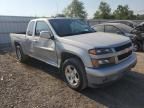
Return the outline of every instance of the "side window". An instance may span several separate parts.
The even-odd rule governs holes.
[[[34,23],[36,22],[33,21],[29,23],[31,24],[28,25],[27,34],[28,36],[32,36],[34,27]]]
[[[104,32],[104,26],[102,25],[98,25],[94,27],[95,30],[99,32]]]
[[[38,21],[36,24],[35,32],[35,36],[39,36],[41,31],[49,31],[49,28],[46,22],[42,21]]]
[[[117,28],[113,26],[109,25],[106,25],[105,28],[105,32],[114,33],[120,33],[121,31]]]

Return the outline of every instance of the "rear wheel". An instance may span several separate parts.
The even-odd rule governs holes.
[[[69,58],[71,59],[67,59],[63,64],[63,65],[62,69],[64,78],[68,86],[73,89],[78,91],[82,90],[87,87],[87,79],[85,69],[83,65],[79,59],[75,58]]]
[[[16,45],[16,54],[18,61],[22,62],[26,62],[28,58],[29,57],[24,54],[20,45]]]

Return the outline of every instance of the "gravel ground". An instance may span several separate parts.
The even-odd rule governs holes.
[[[140,53],[136,54],[138,55],[138,63],[136,67],[130,72],[128,72],[126,76],[124,78],[110,86],[95,89],[89,88],[81,92],[80,93],[70,89],[63,81],[60,74],[58,73],[58,69],[55,68],[51,66],[41,62],[30,58],[30,62],[26,64],[22,64],[18,62],[17,61],[13,55],[6,53],[0,53],[0,108],[144,108],[144,54]]]

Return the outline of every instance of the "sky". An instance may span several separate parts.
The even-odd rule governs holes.
[[[72,0],[0,0],[0,15],[17,16],[41,16],[39,17],[46,16],[48,17],[56,15],[58,13],[62,13],[63,10],[70,4]],[[82,1],[84,3],[85,9],[86,10],[88,14],[88,18],[92,18],[94,13],[95,13],[98,8],[99,5],[101,1],[103,1],[107,2],[110,6],[112,10],[114,10],[116,9],[118,5],[128,5],[130,6],[128,7],[136,13],[144,14],[144,0],[79,0]]]

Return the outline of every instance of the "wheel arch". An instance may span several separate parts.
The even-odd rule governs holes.
[[[21,45],[18,41],[14,41],[15,48],[18,44],[20,47]]]
[[[61,58],[60,67],[60,69],[64,61],[70,58],[77,58],[77,59],[81,61],[79,62],[81,62],[84,67],[85,65],[84,64],[84,60],[83,62],[82,58],[75,54],[67,52],[62,52],[61,54]]]

